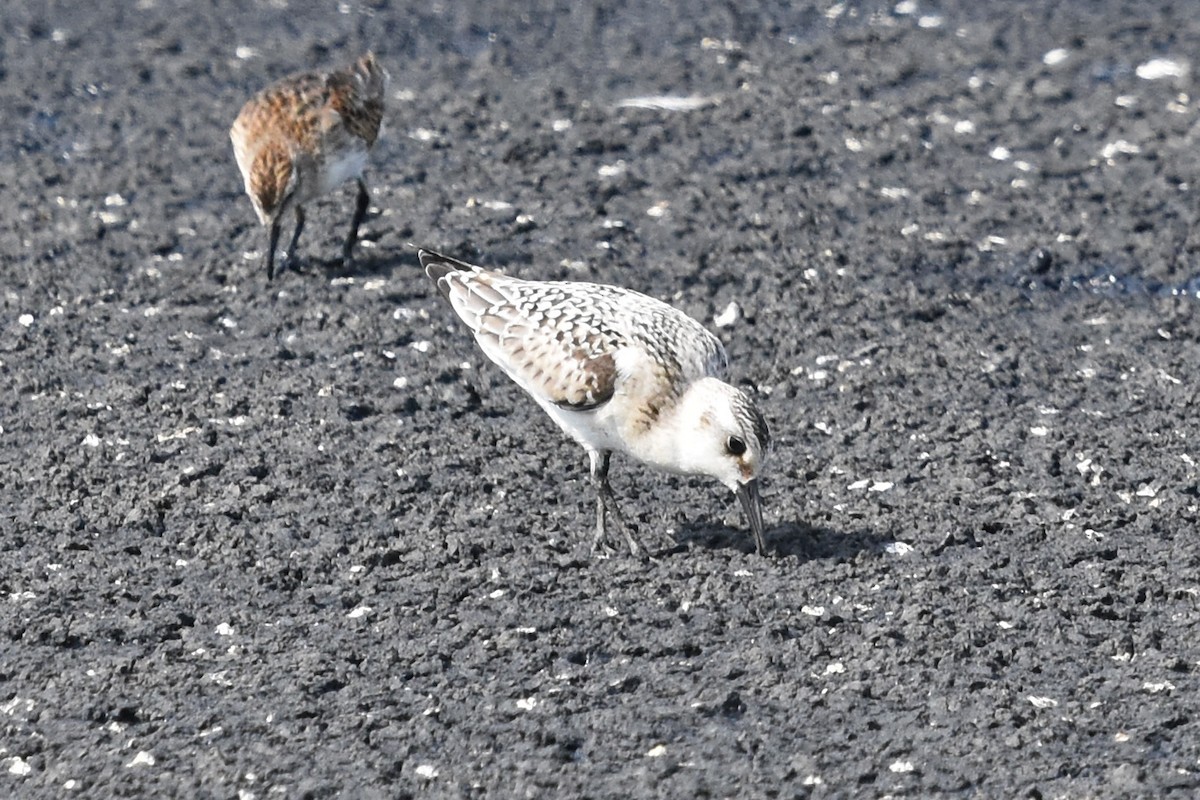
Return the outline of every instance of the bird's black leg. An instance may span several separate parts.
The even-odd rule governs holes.
[[[611,516],[616,525],[626,539],[632,555],[638,555],[639,547],[623,518],[608,480],[608,471],[611,453],[607,451],[589,451],[591,463],[591,476],[597,492],[597,521],[595,537],[592,546],[593,553],[606,536],[606,516]]]
[[[296,220],[296,226],[290,241],[283,266],[285,268],[294,268],[297,262],[297,257],[296,253],[299,239],[303,230],[305,222],[305,214],[302,207],[298,205],[294,208]]]
[[[357,242],[359,227],[366,215],[369,206],[370,196],[364,180],[360,177],[357,182],[358,188],[355,210],[352,218],[349,232],[343,247],[343,265],[348,268],[353,262],[353,250]]]
[[[269,228],[269,236],[267,258],[267,273],[268,281],[272,280],[274,276],[274,265],[275,255],[281,228],[280,222],[277,218],[271,224]]]

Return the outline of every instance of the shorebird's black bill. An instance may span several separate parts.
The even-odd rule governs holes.
[[[739,485],[736,493],[749,520],[750,526],[754,535],[758,554],[766,554],[762,508],[758,480],[754,479]]]

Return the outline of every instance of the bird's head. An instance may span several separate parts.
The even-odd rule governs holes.
[[[255,154],[246,178],[246,190],[252,202],[257,215],[264,226],[269,226],[290,207],[297,181],[296,171],[291,151],[282,141],[272,141],[262,146]]]
[[[681,400],[679,423],[681,440],[678,444],[681,471],[710,476],[717,479],[737,495],[746,513],[760,553],[765,551],[762,512],[758,480],[770,447],[770,434],[764,417],[744,391],[713,378],[706,378],[693,384]]]

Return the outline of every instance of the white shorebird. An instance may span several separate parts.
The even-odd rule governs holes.
[[[513,278],[425,250],[418,251],[422,267],[472,331],[482,351],[538,402],[557,424],[587,451],[598,496],[595,547],[606,535],[606,513],[615,520],[634,554],[639,549],[620,513],[608,481],[610,454],[621,451],[650,466],[676,473],[706,475],[718,479],[738,496],[750,522],[759,554],[766,551],[758,478],[770,443],[766,422],[747,394],[717,378],[726,366],[726,353],[720,341],[695,320],[661,301],[621,287],[573,282],[539,282]]]

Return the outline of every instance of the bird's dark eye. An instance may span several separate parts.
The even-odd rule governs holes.
[[[730,436],[727,442],[727,450],[732,456],[739,457],[745,453],[747,448],[745,441],[737,436]]]

